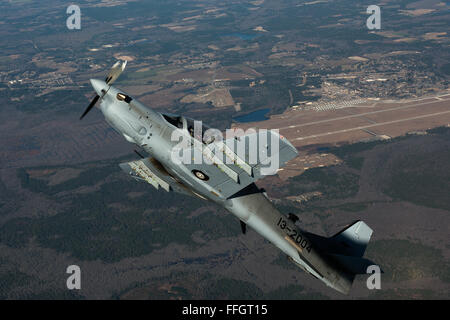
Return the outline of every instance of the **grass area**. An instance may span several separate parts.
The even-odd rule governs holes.
[[[252,80],[237,80],[231,82],[232,88],[230,92],[236,102],[241,103],[243,107],[242,113],[246,113],[260,109],[265,106],[271,106],[270,114],[276,114],[284,112],[290,103],[289,89],[291,91],[294,101],[300,100],[304,100],[303,92],[305,88],[293,85],[294,79],[297,79],[297,72],[287,67],[264,65],[266,66],[256,66],[255,70],[264,75],[264,84],[257,83],[253,88],[248,85]],[[233,61],[233,65],[240,62],[237,58]]]
[[[86,89],[73,89],[57,90],[37,97],[38,89],[22,89],[14,92],[28,92],[24,95],[24,99],[19,102],[15,102],[13,103],[17,108],[19,110],[26,113],[41,113],[46,111],[51,112],[56,112],[61,114],[74,113],[78,113],[82,108],[80,107],[89,103],[89,101],[84,95]]]
[[[0,274],[0,299],[7,299],[8,297],[8,293],[12,288],[20,286],[24,286],[33,278],[17,270],[8,270],[10,271],[2,272]]]
[[[298,266],[297,266],[292,262],[288,259],[287,255],[281,252],[278,257],[278,258],[273,261],[272,264],[278,265],[285,269],[291,270],[295,270],[296,269],[300,270]]]
[[[377,146],[382,145],[386,145],[401,141],[408,139],[413,139],[417,136],[411,135],[406,135],[397,137],[387,140],[378,140],[367,142],[360,142],[351,144],[347,144],[340,146],[331,148],[327,151],[333,154],[342,159],[345,159],[350,162],[349,166],[356,165],[361,161],[359,153],[372,149]],[[443,126],[427,130],[427,133],[447,137],[445,136],[450,136],[450,127]]]
[[[364,202],[361,202],[357,203],[346,203],[332,208],[336,208],[344,211],[357,212],[365,210],[368,206],[368,203]]]
[[[318,300],[324,300],[329,298],[317,292],[306,291],[305,292],[303,286],[297,285],[292,284],[287,286],[276,289],[267,293],[264,297],[264,299],[275,300],[307,300],[311,299]]]
[[[286,185],[287,191],[290,195],[296,195],[309,192],[316,191],[322,192],[323,196],[328,199],[342,199],[355,196],[359,189],[359,176],[355,174],[341,170],[334,167],[325,167],[321,168],[315,168],[307,170],[301,175],[289,179],[289,184]]]
[[[49,289],[44,291],[23,296],[19,297],[19,299],[28,300],[83,300],[84,298],[77,293],[72,290]]]
[[[188,219],[189,214],[207,203],[202,200],[162,190],[156,190],[151,186],[120,175],[110,176],[112,172],[120,170],[115,163],[88,169],[77,177],[64,183],[49,187],[44,180],[33,179],[19,171],[23,186],[31,191],[45,194],[52,200],[65,203],[64,210],[53,216],[38,218],[21,218],[10,220],[0,228],[0,242],[12,247],[24,247],[32,237],[42,246],[55,249],[60,252],[67,252],[82,260],[92,260],[99,259],[110,262],[117,261],[126,257],[143,255],[174,242],[181,244],[194,246],[198,245],[191,239],[191,235],[198,230],[214,230],[205,234],[204,239],[209,240],[236,235],[240,233],[239,225],[234,217],[227,215],[218,215],[213,212],[207,212]],[[87,193],[70,193],[60,194],[61,191],[71,191],[83,186],[88,186],[104,181],[108,176],[108,181],[100,186],[98,191]],[[132,192],[145,194],[131,199],[127,195]]]
[[[141,80],[143,79],[155,77],[158,73],[159,72],[155,69],[157,68],[151,68],[150,66],[150,69],[146,71],[135,72],[123,74],[121,81],[121,82],[129,80]]]
[[[0,208],[1,210],[2,206],[13,199],[15,195],[15,193],[7,188],[5,184],[0,180]]]
[[[364,157],[352,156],[354,157],[349,157],[349,158],[345,160],[346,165],[354,169],[361,170],[364,163]]]
[[[247,281],[224,277],[218,277],[215,275],[207,273],[195,273],[181,272],[163,278],[155,279],[150,283],[145,285],[139,285],[127,289],[120,293],[114,295],[115,298],[124,299],[197,299],[220,300],[287,300],[310,299],[326,299],[328,298],[318,293],[305,291],[303,287],[299,285],[289,285],[267,292],[262,291],[258,286],[251,282]]]
[[[14,61],[15,60],[8,56],[0,56],[0,64],[2,64],[2,65],[10,63]]]
[[[382,300],[397,300],[412,299],[417,300],[438,299],[445,299],[449,297],[445,296],[442,296],[434,291],[427,289],[387,289],[387,290],[382,287],[381,290],[373,290],[367,299]]]
[[[408,135],[395,138],[388,141],[375,141],[366,143],[364,142],[346,145],[339,147],[332,148],[328,151],[343,159],[348,167],[359,170],[361,170],[364,163],[365,157],[363,152],[381,146],[380,152],[386,152],[386,159],[392,159],[392,163],[389,167],[388,180],[383,183],[383,192],[393,198],[398,200],[402,200],[429,207],[450,210],[450,197],[447,196],[450,189],[450,151],[445,144],[450,136],[450,127],[439,127],[426,131],[431,135],[443,139],[442,147],[434,147],[432,152],[426,148],[419,145],[412,149],[408,149],[407,153],[402,154],[396,153],[390,154],[383,146],[408,143],[416,143],[417,139],[430,139],[430,143],[433,141],[431,136],[419,137],[412,135]],[[317,177],[317,181],[325,180],[325,186],[327,179],[322,178],[324,170],[319,173],[310,174]],[[307,179],[306,173],[311,172],[309,170],[302,175],[301,174],[300,179]],[[428,140],[420,142],[423,146]]]
[[[71,190],[84,186],[91,186],[105,179],[109,175],[120,170],[117,165],[110,165],[106,166],[89,168],[82,172],[78,177],[68,180],[63,183],[49,186],[47,180],[41,179],[31,178],[27,171],[27,169],[23,168],[18,169],[18,177],[20,178],[22,186],[23,187],[33,192],[43,193],[49,196],[55,195],[60,192]]]
[[[359,153],[365,151],[370,150],[379,145],[385,145],[391,143],[394,139],[390,140],[382,140],[366,142],[361,142],[350,144],[343,145],[338,147],[333,147],[329,149],[329,152],[333,154],[342,159],[349,159]]]
[[[28,3],[32,2],[32,0],[10,0],[8,1],[12,4],[21,4]]]
[[[60,252],[67,252],[82,260],[94,260],[99,259],[109,262],[118,261],[126,257],[137,256],[150,253],[155,249],[175,242],[184,245],[196,246],[195,242],[191,239],[191,235],[197,230],[215,230],[207,234],[208,240],[224,237],[239,235],[239,227],[234,218],[227,216],[216,216],[211,211],[190,219],[186,217],[200,205],[188,201],[182,201],[182,205],[173,208],[173,212],[168,212],[166,208],[154,209],[145,214],[145,206],[131,206],[131,200],[119,199],[120,203],[129,208],[124,212],[107,206],[113,199],[103,199],[96,194],[75,197],[67,210],[54,216],[34,219],[28,218],[15,219],[8,222],[0,228],[0,242],[12,247],[24,247],[31,238],[35,238],[41,246],[54,249]],[[106,184],[101,194],[105,195],[109,192],[114,196],[118,196],[120,192],[122,183]],[[145,202],[149,208],[152,202],[160,201],[165,196],[146,193],[141,199],[132,201]],[[169,197],[162,203],[176,203],[173,198]]]
[[[116,85],[120,87],[122,85],[141,85],[146,83],[149,84],[154,80],[158,82],[162,80],[169,75],[178,73],[183,71],[183,69],[169,65],[167,66],[161,66],[157,67],[149,66],[149,70],[136,72],[131,72],[123,73],[120,78]]]
[[[303,287],[299,285],[290,285],[273,290],[265,293],[252,283],[245,281],[227,278],[223,278],[210,283],[205,293],[208,299],[228,299],[245,300],[249,299],[251,300],[255,299],[284,300],[315,299],[328,299],[327,297],[315,292],[305,292]]]
[[[253,284],[249,282],[245,281],[227,278],[223,278],[209,283],[206,289],[205,296],[214,300],[218,299],[225,300],[223,299],[247,300],[260,299],[264,296],[262,290],[257,287]]]
[[[125,300],[174,300],[181,299],[185,300],[193,298],[189,292],[185,288],[178,286],[174,286],[169,289],[171,290],[165,290],[155,285],[154,285],[133,289],[131,293],[116,297]]]
[[[411,202],[416,204],[434,208],[438,208],[450,210],[450,198],[448,193],[450,189],[450,150],[446,149],[440,149],[431,153],[418,151],[413,155],[410,154],[400,157],[394,162],[390,178],[383,191],[394,199],[399,199]]]
[[[382,276],[382,280],[393,281],[417,280],[430,277],[436,277],[447,283],[450,281],[450,266],[448,261],[443,256],[441,250],[422,244],[405,240],[377,240],[369,243],[365,256],[378,264],[384,272]]]

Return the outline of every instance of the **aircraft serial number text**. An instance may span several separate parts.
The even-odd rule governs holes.
[[[278,226],[287,233],[290,238],[303,249],[305,249],[309,252],[311,252],[311,246],[308,240],[304,239],[303,237],[297,230],[289,228],[287,225],[287,221],[281,217],[277,223],[277,227]]]

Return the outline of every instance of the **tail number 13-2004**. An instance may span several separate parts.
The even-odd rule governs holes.
[[[308,240],[304,239],[302,235],[296,230],[288,227],[287,224],[286,220],[281,217],[280,218],[277,223],[277,224],[281,229],[286,231],[289,237],[298,244],[301,248],[305,249],[309,252],[311,252],[311,246],[308,241]]]

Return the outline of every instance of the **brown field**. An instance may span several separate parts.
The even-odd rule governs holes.
[[[163,108],[167,109],[171,107],[171,106],[175,105],[177,100],[182,98],[185,96],[185,92],[183,90],[184,87],[180,86],[175,86],[172,88],[160,90],[156,92],[142,96],[139,100],[146,105],[151,108],[156,108],[154,109]]]
[[[234,105],[234,101],[228,89],[224,88],[219,89],[214,89],[209,92],[205,93],[200,93],[195,95],[191,94],[184,97],[179,101],[185,103],[196,102],[205,103],[209,101],[216,107],[225,107]]]
[[[172,81],[180,81],[184,79],[191,79],[195,81],[202,82],[207,82],[211,81],[212,77],[213,77],[214,71],[210,69],[202,69],[200,70],[190,71],[173,74],[165,77],[167,80]]]

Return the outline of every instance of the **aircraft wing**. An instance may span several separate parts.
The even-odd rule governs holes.
[[[266,136],[255,133],[234,137],[221,141],[211,143],[207,145],[203,144],[203,157],[209,160],[209,164],[204,161],[200,164],[193,163],[184,165],[192,172],[200,171],[206,174],[208,178],[204,182],[212,188],[212,192],[218,194],[224,198],[229,198],[252,183],[268,175],[273,175],[290,160],[296,157],[298,153],[295,147],[285,138],[274,131],[267,131]],[[199,145],[194,144],[191,151],[195,155],[194,149]]]
[[[152,185],[157,189],[161,188],[168,192],[172,191],[187,195],[193,196],[192,192],[181,184],[172,176],[171,176],[159,162],[153,158],[146,158],[139,160],[133,161],[120,164],[121,169],[137,180],[144,181]]]

